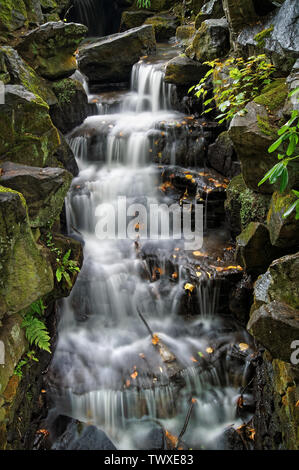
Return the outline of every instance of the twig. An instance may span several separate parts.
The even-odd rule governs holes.
[[[139,307],[137,307],[137,310],[138,314],[146,327],[152,338],[153,336],[154,338],[154,334],[147,322],[140,311]]]
[[[195,402],[192,399],[187,413],[183,427],[178,437],[177,443],[175,449],[177,449],[181,440],[187,429],[191,416],[194,405]]]

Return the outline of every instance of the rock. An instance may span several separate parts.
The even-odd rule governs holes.
[[[191,46],[188,47],[186,51],[186,55],[201,62],[208,61],[223,57],[228,53],[230,47],[229,40],[229,33],[228,24],[225,19],[210,19],[212,20],[207,20],[202,23],[193,40]]]
[[[42,24],[44,21],[43,13],[42,12],[41,5],[39,0],[24,0],[26,6],[28,21],[30,26],[36,26]]]
[[[50,107],[50,114],[53,124],[64,134],[66,134],[76,127],[80,125],[91,113],[93,106],[88,103],[88,98],[83,86],[79,81],[68,78],[53,83],[53,90],[57,98],[57,103]]]
[[[72,420],[68,425],[66,430],[64,432],[54,444],[51,449],[54,450],[117,450],[112,442],[103,431],[92,425],[87,426],[84,424],[77,421]]]
[[[5,313],[10,315],[19,311],[29,306],[33,302],[45,295],[53,289],[53,275],[51,267],[49,263],[43,255],[41,247],[36,244],[30,227],[25,199],[20,193],[4,187],[0,185],[0,210],[1,214],[0,223],[0,238],[1,254],[0,277],[0,320]]]
[[[286,211],[296,200],[296,196],[292,193],[282,194],[278,192],[273,192],[269,210],[267,217],[267,225],[270,235],[271,244],[280,248],[290,248],[298,246],[299,221],[295,217],[295,211],[285,218],[282,216]]]
[[[273,250],[270,242],[269,233],[266,226],[258,222],[251,222],[241,233],[237,238],[236,259],[237,263],[241,265],[246,271],[246,272],[256,278],[260,274],[265,272],[270,263],[274,257]]]
[[[23,27],[27,25],[27,14],[26,7],[23,0],[6,0],[5,2],[1,2],[0,19],[0,32],[12,32]]]
[[[238,158],[241,162],[243,178],[247,186],[254,191],[258,191],[262,193],[271,193],[280,186],[278,184],[272,185],[266,182],[258,188],[258,183],[263,177],[277,162],[276,156],[268,153],[268,149],[272,142],[276,139],[278,126],[270,123],[268,114],[264,105],[260,104],[263,99],[262,95],[253,102],[250,102],[245,108],[247,112],[244,116],[235,116],[232,120],[229,129],[229,135],[234,145]],[[285,91],[281,91],[281,97],[280,102],[277,98],[277,102],[283,106],[286,95]],[[280,85],[276,89],[276,93],[279,94]]]
[[[231,178],[239,174],[241,170],[240,168],[240,164],[237,159],[233,144],[229,136],[227,130],[219,135],[217,139],[214,143],[209,146],[208,153],[208,164],[217,171],[223,175],[227,177]]]
[[[241,324],[245,326],[248,322],[249,318],[250,306],[252,303],[253,289],[253,285],[250,276],[244,274],[242,278],[233,288],[230,292],[229,305],[230,310]]]
[[[269,350],[272,356],[286,362],[290,362],[292,353],[293,351],[291,346],[293,342],[298,340],[299,336],[299,310],[294,309],[288,305],[274,300],[254,311],[247,326],[248,331],[266,348]]]
[[[295,0],[285,0],[281,7],[271,14],[261,23],[256,23],[251,26],[247,25],[241,32],[236,40],[236,45],[243,54],[251,55],[263,52],[267,54],[271,59],[275,66],[282,72],[289,73],[299,55],[299,3]]]
[[[179,26],[179,21],[176,17],[163,15],[159,16],[154,16],[146,19],[144,24],[151,25],[154,27],[155,35],[158,42],[166,41],[175,36],[177,27]]]
[[[221,435],[217,439],[216,443],[218,451],[219,450],[226,450],[230,451],[239,450],[245,450],[245,447],[241,437],[237,431],[231,426],[227,428],[226,428]]]
[[[141,10],[124,11],[122,14],[120,29],[120,33],[130,29],[142,26],[144,24],[145,20],[152,16],[153,16],[153,12],[146,10]]]
[[[251,222],[256,222],[265,223],[271,198],[271,196],[266,194],[261,194],[253,191],[246,186],[242,174],[240,174],[232,179],[226,191],[227,198],[225,202],[225,206],[226,214],[230,229],[235,237],[237,235]]]
[[[223,7],[231,32],[232,30],[233,37],[238,32],[245,26],[255,21],[257,16],[254,7],[253,0],[223,0]]]
[[[166,66],[165,81],[177,85],[190,85],[196,83],[198,83],[200,79],[204,77],[206,73],[209,69],[209,67],[201,64],[185,56],[181,55],[174,58],[169,61]]]
[[[223,17],[224,16],[224,12],[222,4],[222,0],[209,0],[209,1],[205,3],[196,17],[195,22],[195,29],[199,29],[203,21],[210,19],[218,19]]]
[[[49,115],[49,108],[43,100],[20,85],[7,85],[5,88],[5,104],[0,106],[0,160],[41,167],[49,166],[58,168],[59,164],[53,154],[61,144],[58,131],[53,125]]]
[[[257,280],[254,287],[254,303],[252,307],[252,311],[267,303],[269,303],[275,300],[287,304],[295,309],[299,309],[299,252],[292,255],[287,255],[273,261],[265,274],[261,275]]]
[[[60,132],[59,134],[61,143],[59,147],[55,150],[54,155],[54,156],[57,160],[63,167],[64,168],[74,176],[78,176],[79,172],[79,170],[74,154],[69,145],[62,134]]]
[[[42,98],[47,104],[52,105],[58,101],[47,82],[36,74],[34,70],[21,58],[16,50],[9,46],[2,46],[0,49],[0,61],[2,60],[5,65],[5,69],[7,76],[5,80],[5,84],[16,85],[21,85],[28,90]]]
[[[49,22],[31,31],[24,36],[16,48],[20,54],[38,74],[47,79],[54,80],[67,77],[73,74],[77,68],[75,52],[87,33],[86,26],[74,23],[54,22]]]
[[[143,55],[147,55],[155,51],[156,46],[155,41],[154,28],[150,25],[146,25],[139,28],[135,28],[125,32],[102,38],[85,45],[80,48],[78,61],[81,71],[89,78],[90,82],[99,83],[114,83],[129,82],[132,67]]]
[[[288,76],[287,81],[288,88],[290,92],[294,90],[298,87],[299,87],[299,60],[298,58],[293,67],[290,75]],[[298,95],[296,94],[289,98],[289,100],[291,104],[291,108],[296,110],[299,111],[299,108]]]
[[[257,363],[254,382],[254,396],[256,404],[256,411],[253,417],[253,427],[256,431],[255,440],[255,449],[260,450],[299,450],[298,433],[299,419],[297,402],[299,390],[299,372],[297,367],[277,359],[273,360],[269,353],[265,352],[259,359]]]
[[[54,223],[59,216],[63,206],[65,197],[72,181],[72,175],[65,170],[58,168],[39,168],[6,162],[1,165],[2,171],[0,178],[0,185],[10,188],[21,193],[24,197],[27,204],[30,226],[35,228],[42,227],[46,228]]]
[[[13,375],[14,369],[27,348],[27,341],[25,337],[25,331],[21,328],[22,318],[18,313],[5,318],[0,329],[0,340],[4,344],[5,356],[5,366],[0,364],[0,413],[2,410],[1,405],[2,405],[1,401],[10,379]],[[0,440],[0,449],[2,449],[1,444],[1,437]],[[0,427],[2,421],[0,416]]]
[[[196,30],[193,24],[189,25],[182,25],[176,28],[176,36],[177,40],[181,42],[184,46],[189,46],[191,43],[194,36],[196,32]]]

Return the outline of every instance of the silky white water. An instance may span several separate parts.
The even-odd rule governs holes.
[[[224,342],[234,342],[234,334],[222,332],[222,320],[216,315],[218,306],[218,291],[211,281],[197,289],[197,316],[187,319],[178,314],[185,292],[184,285],[188,279],[185,266],[177,264],[178,280],[171,282],[166,266],[173,253],[182,248],[181,242],[173,240],[139,241],[137,232],[135,243],[132,239],[100,240],[95,235],[97,208],[104,203],[110,203],[117,211],[118,196],[126,197],[128,202],[137,202],[147,205],[161,200],[158,190],[157,168],[151,164],[149,137],[161,122],[175,122],[183,116],[170,108],[173,88],[165,83],[162,63],[142,61],[133,68],[131,90],[123,94],[118,113],[90,116],[69,140],[79,165],[80,174],[74,181],[66,202],[69,234],[78,237],[78,231],[84,242],[84,264],[72,293],[60,306],[61,315],[58,342],[51,368],[54,377],[53,392],[58,412],[97,425],[107,433],[119,449],[139,449],[138,434],[146,432],[152,420],[159,420],[163,426],[175,435],[179,435],[192,397],[197,400],[184,441],[192,448],[215,448],[218,437],[227,424],[239,424],[235,414],[237,391],[217,364],[207,368],[202,367],[201,360],[218,330]],[[177,358],[178,380],[170,380],[167,365],[162,359],[138,313],[139,308],[152,330]],[[140,256],[139,250],[142,245],[156,258],[160,276],[153,280],[146,257]],[[95,135],[98,139],[92,147],[92,162],[90,158],[90,138]],[[172,140],[174,151],[178,142]]]

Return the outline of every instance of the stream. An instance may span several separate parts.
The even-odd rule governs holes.
[[[97,114],[89,117],[67,137],[76,157],[81,172],[74,180],[66,202],[69,235],[84,241],[84,264],[71,295],[59,304],[58,342],[49,373],[49,389],[53,403],[51,416],[65,415],[96,426],[104,431],[118,449],[150,449],[154,435],[163,429],[174,436],[179,436],[192,402],[192,410],[181,446],[187,449],[212,449],[225,448],[222,439],[224,430],[230,426],[237,428],[250,418],[252,397],[245,389],[242,408],[238,407],[238,399],[250,376],[250,360],[253,350],[250,337],[235,321],[229,313],[222,314],[226,287],[220,274],[232,264],[229,252],[231,248],[230,238],[222,215],[215,218],[215,208],[223,207],[223,189],[219,189],[221,197],[208,203],[207,180],[215,181],[215,175],[201,165],[197,165],[193,147],[185,152],[184,147],[195,125],[191,118],[174,110],[175,87],[164,82],[164,64],[178,53],[177,45],[159,45],[156,56],[143,58],[133,68],[130,89],[89,94],[90,101],[96,104]],[[132,204],[162,204],[169,205],[187,198],[187,189],[170,182],[178,173],[180,185],[188,173],[197,178],[197,186],[204,188],[201,200],[204,206],[204,243],[192,252],[184,251],[184,240],[175,239],[172,233],[161,239],[142,239],[139,232],[141,223],[136,213],[134,221],[136,236],[135,240],[119,234],[113,239],[99,239],[96,229],[101,209],[106,203],[118,216],[120,196],[127,207]],[[157,161],[161,152],[167,155],[167,163],[153,163],[154,144],[162,137],[163,145],[155,155]],[[204,144],[204,129],[199,125],[196,143],[199,153]],[[88,85],[81,74],[77,74],[88,92]]]

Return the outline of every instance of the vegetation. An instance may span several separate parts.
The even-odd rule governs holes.
[[[21,378],[23,377],[23,367],[30,363],[33,361],[38,362],[38,360],[35,355],[35,351],[32,350],[28,352],[24,358],[20,360],[16,367],[14,371],[14,375],[16,375]]]
[[[289,179],[288,165],[299,158],[299,155],[295,155],[299,139],[299,114],[298,110],[293,110],[290,118],[278,131],[278,139],[269,147],[268,152],[272,153],[279,149],[278,157],[279,162],[268,171],[259,183],[259,186],[268,180],[270,184],[274,184],[278,180],[280,180],[280,192],[284,192],[287,187]],[[299,220],[299,191],[292,190],[296,197],[296,201],[288,208],[284,214],[284,217],[286,217],[296,210],[296,219]],[[289,97],[299,93],[299,86],[289,94]]]
[[[274,71],[274,66],[269,62],[264,54],[250,57],[246,60],[242,58],[236,58],[232,57],[222,62],[218,59],[203,63],[210,66],[210,69],[197,85],[190,88],[189,92],[195,89],[195,96],[205,98],[204,105],[205,109],[202,114],[210,113],[214,109],[213,102],[220,113],[216,118],[221,124],[226,120],[230,120],[236,115],[243,115],[246,113],[245,106],[251,101],[259,95],[263,87],[271,82],[271,76]],[[209,78],[213,73],[213,98],[206,99],[209,89],[208,84]],[[219,76],[223,71],[228,78],[222,79]]]
[[[75,272],[79,272],[80,270],[76,261],[70,259],[71,249],[69,250],[63,255],[62,251],[58,248],[57,248],[53,242],[53,238],[51,233],[49,232],[47,235],[46,243],[48,247],[56,256],[56,260],[57,266],[55,274],[58,282],[60,282],[64,279],[68,286],[71,287],[72,285],[70,274]]]
[[[140,8],[150,8],[151,4],[151,0],[137,0],[137,6]]]
[[[41,299],[31,304],[29,311],[25,314],[24,319],[21,326],[25,329],[25,334],[28,341],[30,345],[34,345],[37,347],[50,353],[50,337],[45,324],[40,318],[44,315],[45,307]]]

